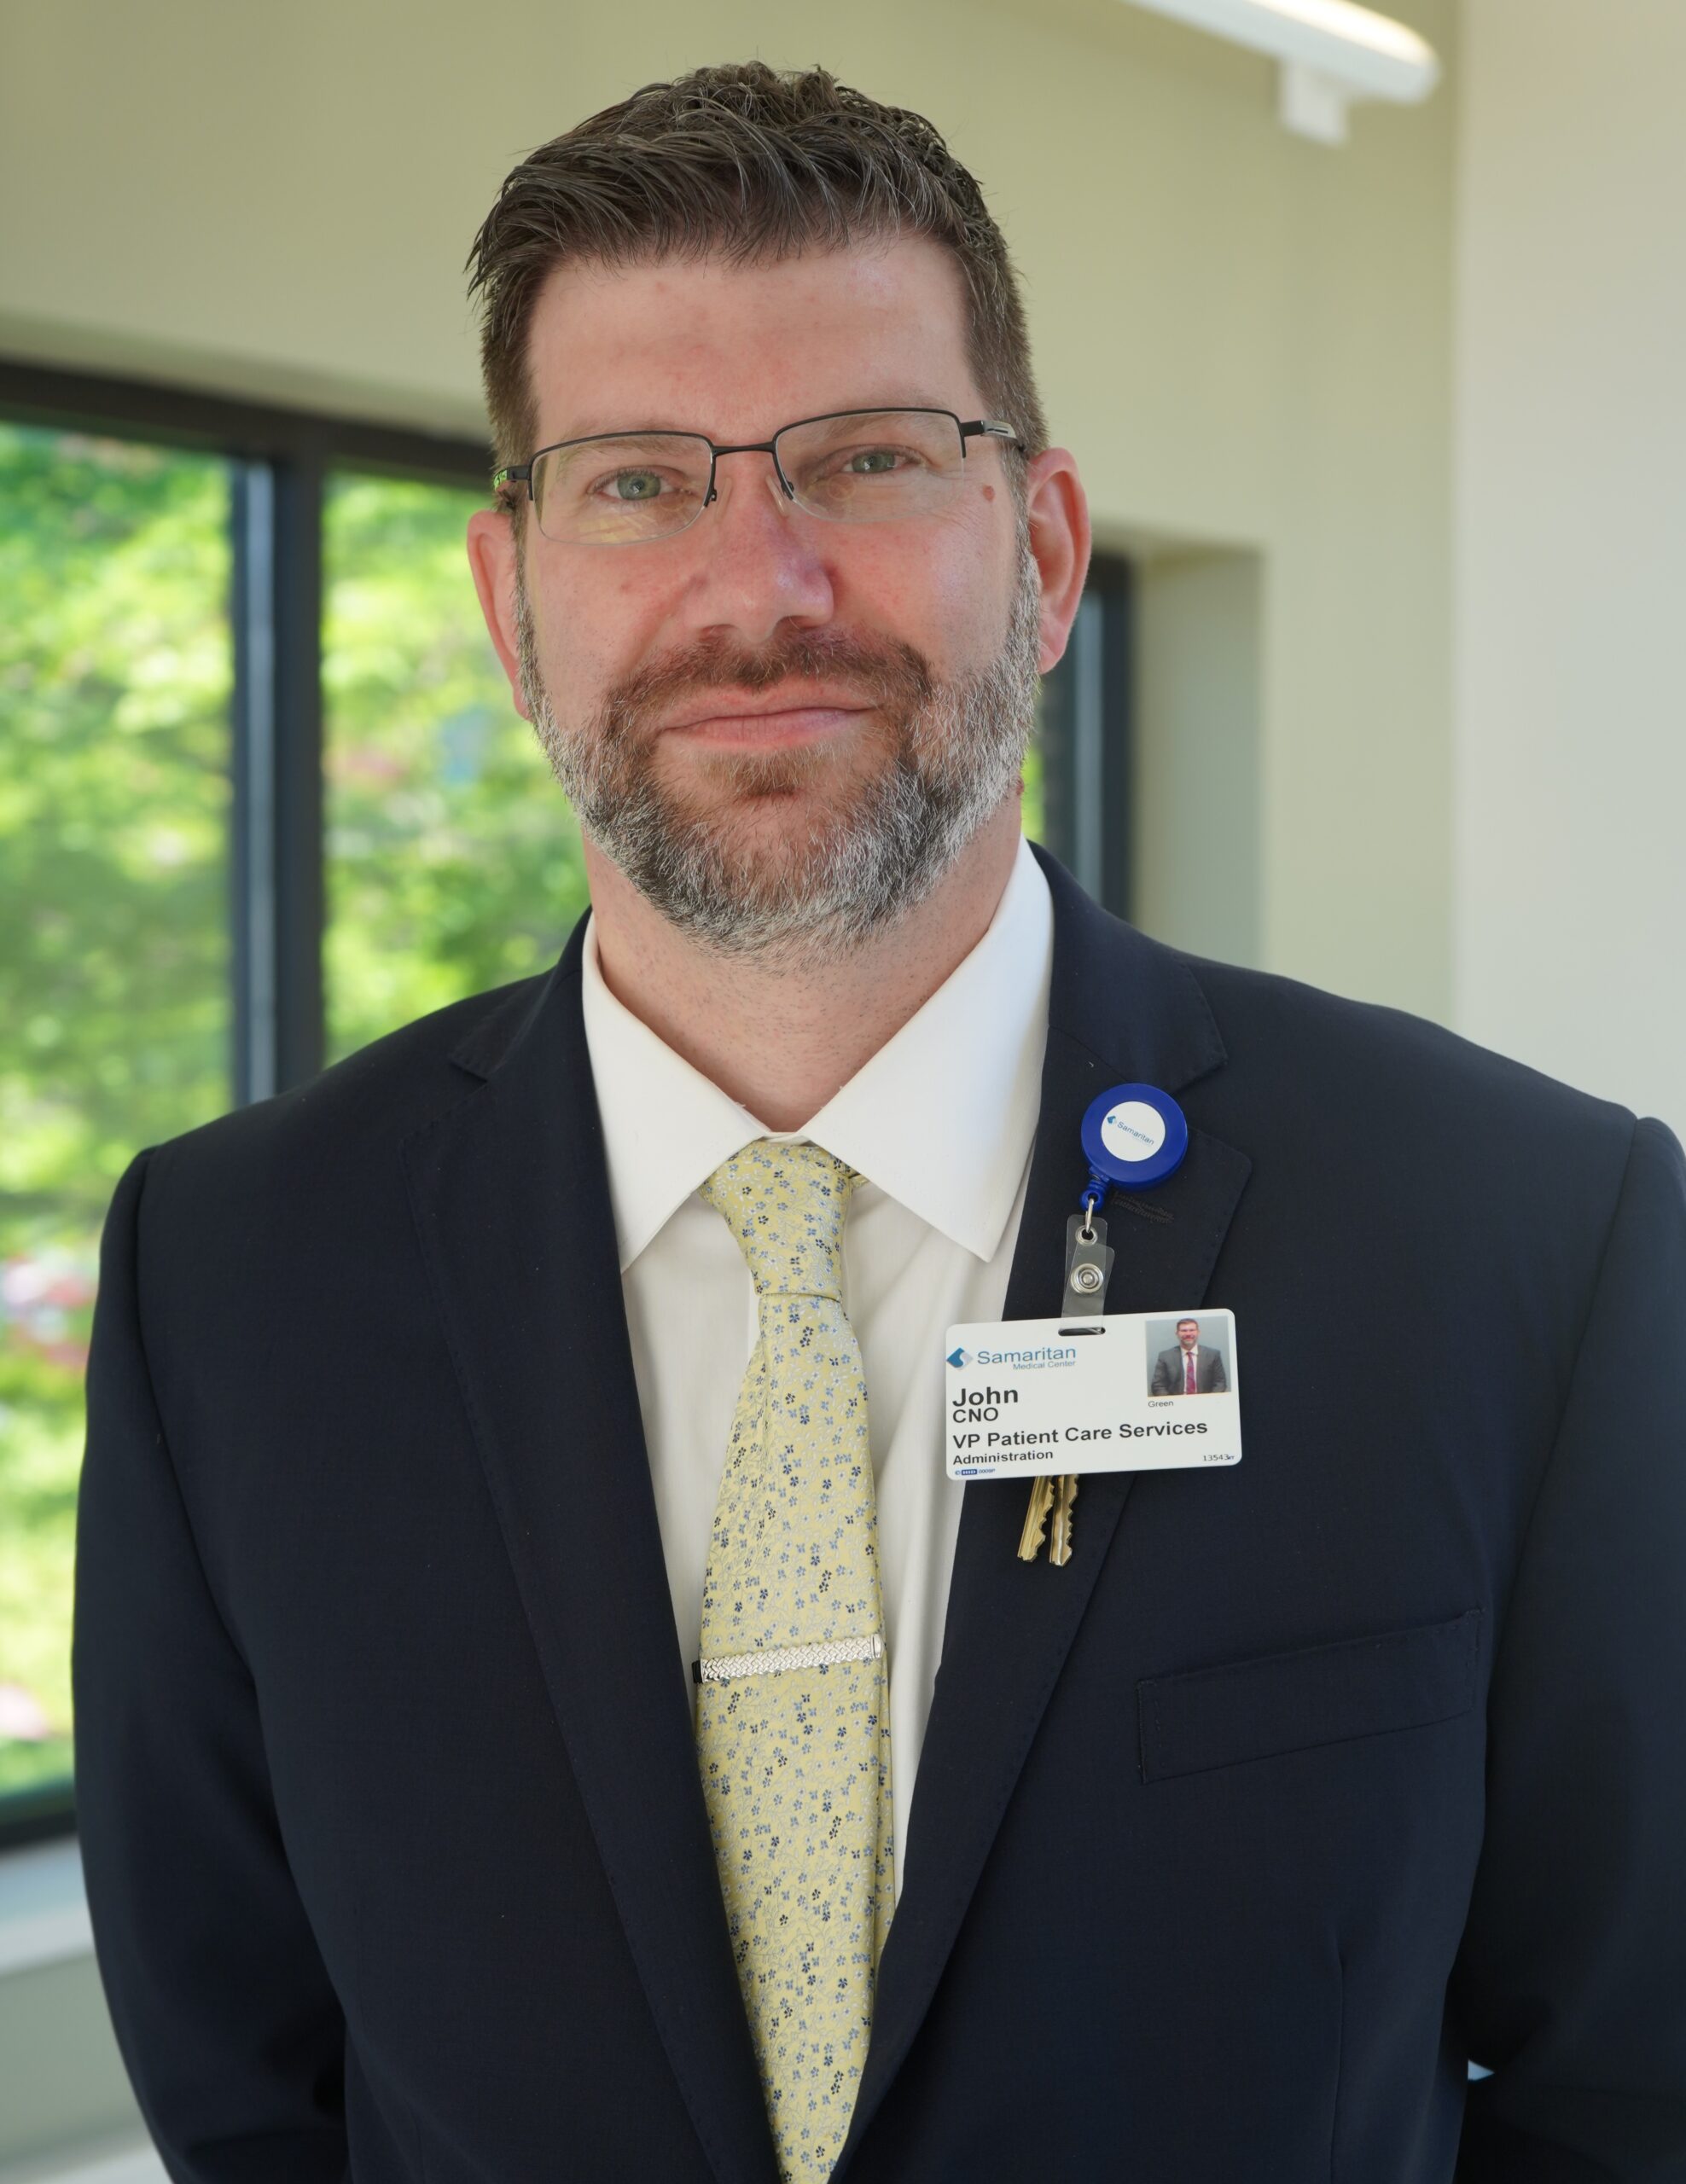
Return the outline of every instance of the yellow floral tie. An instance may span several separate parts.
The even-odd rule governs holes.
[[[887,1676],[876,1545],[875,1503],[861,1350],[841,1303],[840,1240],[857,1172],[812,1142],[759,1139],[719,1165],[701,1192],[725,1217],[747,1259],[759,1300],[759,1333],[741,1388],[715,1510],[703,1589],[696,1742],[730,1936],[781,2170],[785,2182],[828,2178],[846,2137],[869,2042],[876,1968],[892,1915],[894,1877]]]

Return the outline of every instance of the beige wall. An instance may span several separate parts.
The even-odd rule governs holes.
[[[1660,0],[1469,0],[1465,39],[1456,364],[1459,401],[1456,1020],[1471,1036],[1686,1130],[1686,990],[1680,968],[1686,925],[1686,6]]]
[[[1169,887],[1149,883],[1141,921],[1172,938],[1438,1014],[1450,1007],[1447,524],[1452,88],[1421,109],[1359,108],[1349,146],[1335,151],[1288,136],[1275,121],[1273,70],[1264,61],[1108,0],[744,4],[646,0],[635,9],[493,0],[472,8],[338,0],[159,0],[142,9],[121,0],[0,0],[0,354],[44,356],[479,432],[481,412],[461,263],[498,182],[526,148],[646,80],[723,56],[826,63],[847,80],[932,113],[982,180],[1024,270],[1050,420],[1084,466],[1102,540],[1257,556],[1257,688],[1242,723],[1208,723],[1206,744],[1246,736],[1258,867],[1243,900],[1223,851],[1180,810],[1148,809],[1142,823],[1187,846]],[[1448,53],[1454,0],[1413,0],[1398,10]],[[1175,694],[1171,714],[1144,718],[1148,746],[1195,702]],[[1146,752],[1150,779],[1177,778]]]

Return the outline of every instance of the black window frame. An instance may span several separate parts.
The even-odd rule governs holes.
[[[466,435],[428,433],[350,416],[254,403],[163,384],[0,359],[0,420],[20,426],[145,442],[217,458],[230,466],[232,558],[229,610],[234,667],[230,717],[230,1105],[240,1106],[306,1081],[321,1069],[326,1047],[321,948],[324,932],[322,656],[323,533],[325,481],[334,468],[482,491],[490,507],[490,447]],[[9,1794],[0,1807],[0,1852],[76,1833],[73,1777]]]
[[[1043,842],[1102,906],[1122,919],[1131,917],[1134,895],[1132,834],[1135,760],[1136,584],[1134,564],[1122,554],[1092,552],[1082,600],[1061,660],[1043,679]]]
[[[489,446],[466,436],[428,433],[321,412],[267,405],[167,386],[0,361],[0,417],[24,425],[145,440],[225,460],[231,479],[233,691],[230,726],[233,802],[230,864],[233,1043],[230,1083],[236,1106],[305,1082],[323,1067],[325,1031],[321,955],[324,923],[321,642],[323,501],[327,476],[335,468],[482,491],[491,506]]]

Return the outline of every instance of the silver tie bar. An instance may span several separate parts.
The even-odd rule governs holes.
[[[863,1636],[814,1642],[786,1648],[759,1650],[738,1654],[701,1658],[692,1662],[693,1682],[718,1681],[796,1668],[823,1665],[836,1662],[880,1658],[885,1650],[881,1631]]]

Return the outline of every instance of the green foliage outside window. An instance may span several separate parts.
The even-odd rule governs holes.
[[[0,424],[0,1796],[66,1778],[71,1765],[69,1661],[76,1491],[83,1432],[82,1388],[102,1223],[113,1185],[135,1151],[220,1112],[229,1103],[230,977],[226,868],[230,784],[229,481],[220,462],[155,448]]]
[[[517,714],[478,606],[464,546],[467,519],[485,497],[417,483],[343,473],[330,480],[325,520],[323,648],[327,926],[324,970],[329,1060],[449,1002],[548,968],[588,901],[578,825],[528,723]]]
[[[1043,757],[1039,739],[1042,714],[1041,686],[1038,685],[1038,741],[1033,741],[1026,755],[1022,774],[1024,787],[1020,810],[1021,830],[1029,839],[1043,844],[1045,840],[1044,829]]]

